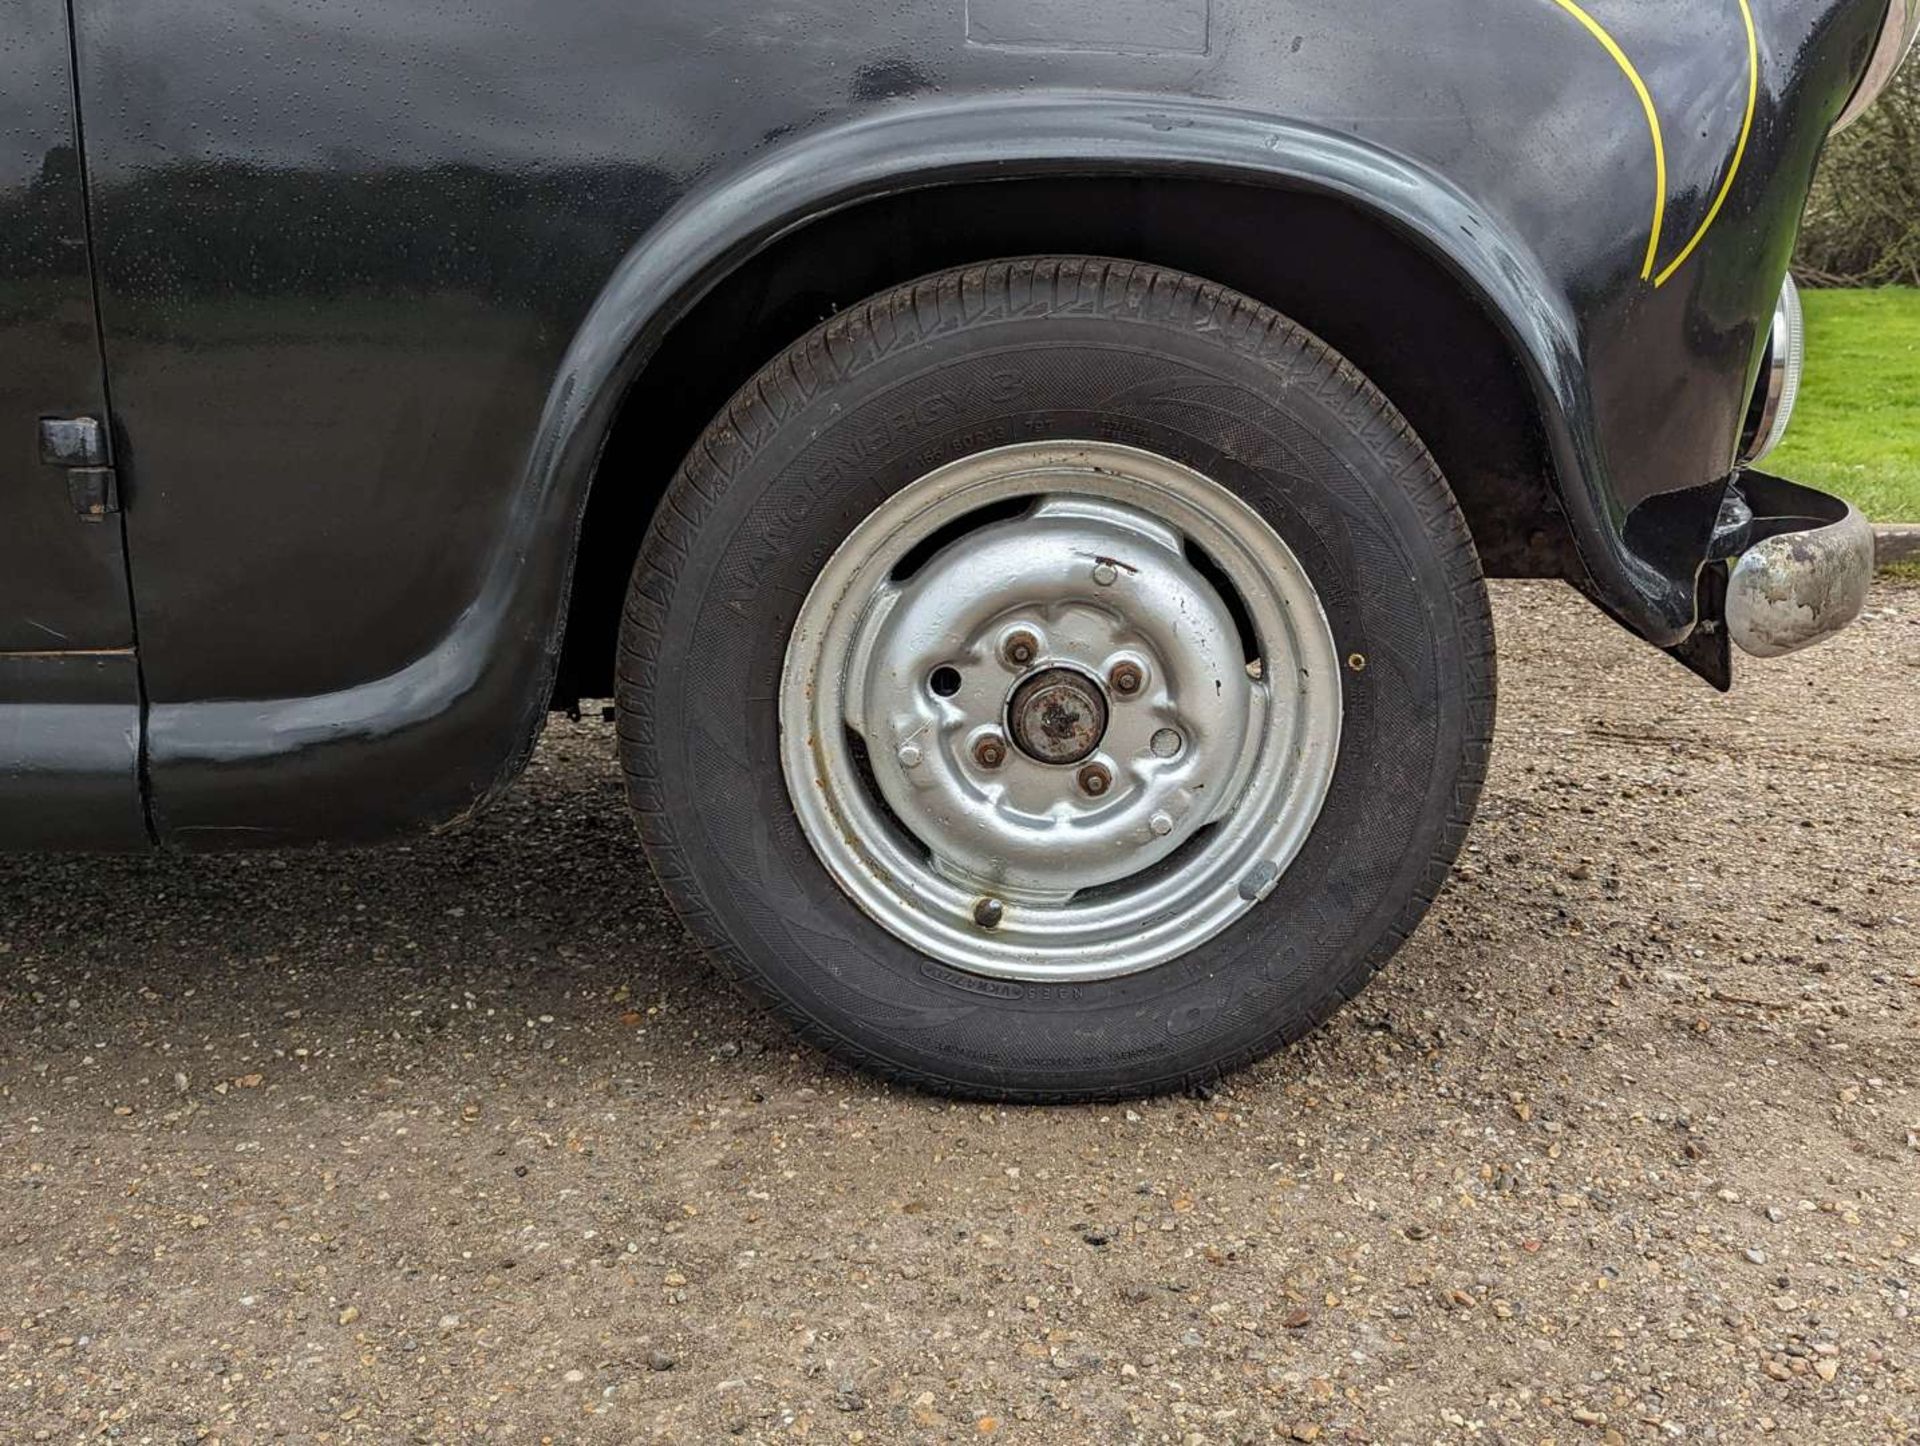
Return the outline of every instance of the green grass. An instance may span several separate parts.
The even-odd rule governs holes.
[[[1803,389],[1787,438],[1761,468],[1848,498],[1876,522],[1920,522],[1920,290],[1909,288],[1805,291],[1808,332],[1808,361]]]

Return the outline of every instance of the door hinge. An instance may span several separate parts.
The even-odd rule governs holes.
[[[105,428],[99,419],[90,417],[42,417],[39,426],[40,455],[43,464],[66,469],[69,501],[82,521],[97,522],[120,510],[116,475],[109,463]]]
[[[83,521],[97,522],[120,510],[115,471],[110,467],[83,467],[69,469],[67,474],[69,499],[75,511]]]

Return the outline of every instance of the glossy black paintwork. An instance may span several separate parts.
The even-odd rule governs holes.
[[[63,471],[42,464],[36,423],[43,414],[104,416],[101,365],[86,247],[86,219],[73,110],[65,0],[10,0],[0,38],[0,651],[89,649],[130,644],[132,631],[118,522],[76,528]]]
[[[1641,278],[1655,189],[1648,129],[1626,77],[1555,0],[1428,0],[1417,8],[1319,0],[1120,0],[642,4],[604,0],[457,0],[434,8],[261,0],[245,7],[74,0],[94,239],[146,696],[148,803],[162,838],[195,845],[377,834],[463,815],[501,785],[530,747],[548,698],[574,541],[589,488],[626,485],[594,466],[625,391],[668,326],[755,248],[831,208],[957,178],[1108,173],[1206,175],[1343,196],[1429,249],[1498,318],[1530,380],[1595,598],[1652,641],[1677,643],[1694,624],[1695,585],[1814,159],[1865,58],[1884,0],[1754,0],[1761,55],[1755,125],[1726,207],[1689,263],[1658,289]],[[1739,0],[1681,5],[1595,0],[1588,7],[1633,58],[1664,115],[1669,176],[1663,265],[1705,218],[1738,139],[1748,75]],[[35,595],[62,600],[69,580],[47,572]],[[20,206],[30,181],[8,175],[4,204]]]
[[[90,652],[0,653],[0,841],[19,847],[130,850],[149,843],[139,789],[139,708],[135,656],[129,649]]]

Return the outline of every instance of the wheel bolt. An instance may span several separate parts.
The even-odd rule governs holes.
[[[1039,653],[1039,642],[1032,632],[1021,630],[1010,634],[1003,640],[1002,655],[1006,662],[1013,666],[1023,668],[1034,662]]]
[[[1132,696],[1140,690],[1144,681],[1142,671],[1135,663],[1123,662],[1114,667],[1109,675],[1109,685],[1113,692],[1122,696]]]
[[[1173,758],[1184,748],[1184,739],[1179,732],[1171,728],[1161,728],[1154,733],[1150,741],[1150,746],[1153,753],[1160,758]]]
[[[1103,587],[1112,585],[1117,579],[1118,574],[1117,568],[1110,562],[1103,560],[1097,562],[1092,571],[1092,576],[1095,583]]]
[[[978,926],[987,929],[997,928],[1004,916],[1004,906],[1000,900],[990,897],[983,897],[976,902],[973,912],[974,920]]]
[[[1150,816],[1149,823],[1150,830],[1153,834],[1160,837],[1164,837],[1170,834],[1174,828],[1174,820],[1169,814],[1163,811],[1159,811]]]
[[[1097,764],[1089,764],[1079,770],[1077,780],[1082,790],[1090,796],[1097,797],[1104,795],[1110,787],[1112,781],[1110,773],[1104,766]]]
[[[903,768],[910,769],[917,767],[922,761],[922,752],[918,745],[909,743],[900,747],[897,754],[898,761]]]
[[[984,769],[997,769],[1005,762],[1006,748],[1002,740],[993,736],[987,736],[979,739],[974,746],[973,755],[977,764]]]

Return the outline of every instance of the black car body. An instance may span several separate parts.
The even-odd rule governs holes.
[[[1698,591],[1813,165],[1881,30],[1883,0],[1755,0],[1753,69],[1740,5],[1614,6],[1610,28],[1663,117],[1662,189],[1638,92],[1597,35],[1552,2],[1459,0],[1406,9],[1308,1],[764,6],[685,13],[580,0],[483,0],[447,11],[76,4],[73,42],[60,0],[28,0],[6,70],[4,411],[13,438],[0,508],[0,657],[9,721],[1,834],[14,844],[209,846],[379,834],[465,815],[514,776],[554,695],[605,694],[604,562],[624,551],[690,432],[764,356],[835,303],[956,259],[1061,245],[1169,261],[1276,296],[1362,364],[1408,344],[1382,321],[1403,318],[1422,357],[1461,350],[1457,366],[1420,384],[1466,435],[1490,571],[1565,572],[1652,643],[1682,645],[1700,619]],[[122,522],[85,526],[34,439],[41,415],[109,418]]]
[[[1840,505],[1746,472],[1793,337],[1773,324],[1810,176],[1836,118],[1910,33],[1905,0],[1588,0],[1435,0],[1409,7],[1322,0],[830,0],[681,7],[588,0],[468,0],[446,7],[17,0],[0,78],[0,724],[0,845],[205,848],[376,837],[463,820],[513,780],[550,709],[609,694],[620,591],[668,477],[728,395],[806,328],[880,289],[959,263],[1052,251],[1131,258],[1204,276],[1284,310],[1343,352],[1404,412],[1453,484],[1489,574],[1565,577],[1631,630],[1724,687],[1730,651],[1780,620],[1728,617],[1740,559],[1777,532],[1799,541],[1756,585],[1801,615],[1757,650],[1779,651],[1840,627],[1859,606],[1864,527]]]

